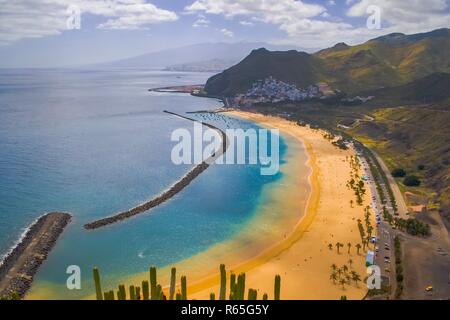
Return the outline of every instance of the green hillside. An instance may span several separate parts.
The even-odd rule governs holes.
[[[421,187],[408,188],[402,184],[401,179],[399,182],[403,189],[414,194],[414,204],[425,204],[432,208],[438,208],[445,217],[450,228],[450,112],[450,107],[438,107],[431,105],[423,106],[387,108],[377,110],[370,114],[374,117],[374,121],[361,122],[350,131],[353,136],[370,146],[380,154],[391,169],[398,168],[404,168],[408,174],[419,176],[423,183]]]
[[[403,85],[363,92],[360,95],[367,96],[371,95],[376,97],[367,104],[373,105],[396,106],[401,105],[416,104],[443,103],[450,100],[450,73],[434,73],[425,77]]]
[[[307,86],[320,80],[321,76],[320,64],[317,58],[304,52],[290,51],[281,51],[271,52],[263,48],[251,52],[251,54],[238,64],[209,79],[205,89],[209,94],[214,95],[228,96],[247,91],[256,80],[263,79],[271,76],[277,79],[303,87]]]
[[[205,88],[208,94],[221,96],[242,93],[249,89],[255,81],[272,76],[280,80],[298,85],[302,87],[321,81],[329,83],[335,88],[353,94],[357,92],[401,85],[427,76],[437,72],[450,73],[450,29],[439,29],[428,33],[407,35],[397,33],[377,38],[356,46],[350,46],[340,43],[331,48],[320,51],[312,55],[302,52],[293,51],[281,52],[271,52],[264,49],[255,50],[250,55],[237,65],[209,79]]]

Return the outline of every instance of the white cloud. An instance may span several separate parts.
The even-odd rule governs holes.
[[[193,27],[197,28],[200,27],[208,27],[210,23],[210,22],[204,15],[200,14],[199,16],[198,14],[197,20],[193,23]]]
[[[328,6],[335,6],[336,4],[337,3],[333,0],[328,0],[327,3]]]
[[[413,33],[427,31],[438,28],[446,27],[450,27],[450,14],[448,10],[448,0],[426,0],[428,1],[416,0],[405,1],[399,0],[358,0],[347,10],[347,15],[351,17],[363,17],[367,16],[366,10],[370,6],[378,6],[381,12],[381,21],[384,27],[383,32],[396,32]]]
[[[323,6],[304,2],[300,0],[197,0],[184,9],[188,12],[193,13],[204,12],[202,13],[222,15],[227,18],[245,17],[253,21],[258,21],[274,25],[286,33],[287,37],[277,42],[285,44],[293,44],[297,46],[313,48],[330,46],[338,42],[344,41],[350,44],[356,44],[381,35],[393,32],[415,33],[450,26],[450,16],[448,12],[447,0],[414,0],[410,1],[398,0],[346,0],[346,4],[349,6],[347,14],[350,17],[358,17],[365,18],[370,16],[366,12],[368,5],[378,5],[382,10],[381,18],[383,28],[379,30],[368,29],[365,24],[356,26],[344,21],[332,17]],[[332,5],[331,1],[326,1],[327,5]]]
[[[254,18],[268,23],[279,24],[285,20],[290,21],[297,18],[313,17],[325,11],[323,6],[312,4],[307,4],[299,0],[267,0],[263,1],[259,0],[247,0],[243,1],[235,0],[198,0],[186,7],[186,12],[205,12],[209,14],[221,14],[230,18],[236,16],[250,16]]]
[[[250,27],[254,26],[254,23],[250,21],[246,21],[244,20],[239,22],[241,25]]]
[[[143,0],[13,0],[0,0],[0,43],[10,43],[27,38],[37,38],[52,35],[56,35],[61,33],[68,28],[66,22],[69,16],[67,10],[69,6],[74,6],[80,9],[82,15],[89,14],[105,17],[106,21],[97,26],[98,28],[105,29],[139,29],[151,24],[177,20],[178,18],[174,12],[158,8],[154,5]]]
[[[224,36],[232,38],[233,36],[234,38],[234,33],[231,31],[225,28],[219,30]]]

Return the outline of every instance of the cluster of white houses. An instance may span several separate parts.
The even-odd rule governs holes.
[[[294,85],[270,77],[263,80],[259,80],[253,84],[252,88],[244,94],[237,95],[235,98],[235,103],[242,106],[246,106],[258,103],[275,103],[293,101],[291,102],[301,101],[314,98],[327,98],[335,95],[335,91],[331,89],[327,83],[320,83],[313,85],[311,85],[304,89],[298,88]]]

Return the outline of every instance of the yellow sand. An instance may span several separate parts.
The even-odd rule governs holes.
[[[294,123],[278,118],[243,112],[233,111],[232,115],[248,119],[266,127],[276,128],[301,140],[305,145],[310,158],[308,164],[314,169],[310,179],[312,190],[305,215],[296,226],[295,230],[286,240],[267,250],[258,257],[233,268],[234,272],[247,272],[247,287],[258,289],[260,297],[265,291],[272,297],[274,274],[282,275],[282,299],[338,299],[344,294],[349,299],[362,299],[367,291],[364,284],[348,286],[343,290],[341,286],[333,284],[329,279],[332,264],[339,266],[347,264],[349,259],[353,259],[353,269],[360,274],[362,279],[366,276],[365,259],[363,254],[357,255],[354,246],[361,241],[356,219],[364,219],[363,207],[352,208],[349,201],[354,199],[354,193],[346,187],[351,171],[347,156],[355,155],[352,150],[342,151],[323,138],[324,132],[298,126]],[[205,283],[200,283],[191,287],[191,298],[207,298],[212,289],[217,295],[218,287],[207,288],[211,282]],[[329,251],[328,244],[334,244],[338,241],[346,245],[338,255],[335,248]],[[364,207],[370,202],[370,194],[366,194]],[[353,246],[349,255],[347,245],[350,242]]]
[[[356,219],[364,219],[363,207],[350,208],[350,200],[355,201],[353,191],[345,187],[351,172],[348,158],[355,153],[351,150],[344,151],[334,146],[323,137],[324,132],[298,126],[294,123],[278,118],[243,112],[233,111],[230,115],[253,121],[264,127],[280,129],[282,135],[288,135],[302,142],[306,149],[309,158],[307,163],[311,169],[308,186],[305,178],[304,165],[304,157],[299,156],[300,152],[290,154],[282,170],[290,174],[283,179],[283,185],[266,191],[267,203],[260,208],[257,216],[250,221],[251,225],[232,239],[216,245],[204,252],[176,264],[179,279],[180,273],[188,275],[188,295],[190,299],[209,299],[210,292],[218,293],[219,276],[218,269],[220,263],[225,263],[228,271],[236,273],[246,272],[246,287],[258,289],[260,299],[265,291],[273,298],[274,275],[280,274],[282,278],[281,299],[338,299],[344,294],[350,299],[362,299],[368,290],[362,282],[358,288],[353,284],[345,289],[329,280],[332,264],[339,266],[347,264],[349,259],[353,259],[353,269],[360,274],[361,278],[365,277],[365,261],[363,253],[357,256],[355,246],[360,240]],[[51,285],[43,283],[35,285],[27,299],[44,299],[54,295]],[[124,278],[119,283],[140,285],[141,281],[148,279],[148,273],[141,273]],[[169,282],[170,268],[158,269],[158,281],[166,286]],[[117,283],[109,283],[105,280],[102,287],[106,290],[117,286]],[[339,255],[334,247],[336,242],[345,244]],[[347,253],[347,245],[350,241],[352,245],[351,254]],[[367,193],[364,206],[369,204],[370,194]],[[333,249],[329,250],[328,243],[333,243]],[[87,299],[95,299],[95,295],[91,295]]]

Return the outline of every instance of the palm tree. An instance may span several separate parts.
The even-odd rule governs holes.
[[[358,255],[361,253],[359,252],[361,248],[361,244],[357,243],[359,244],[356,244],[357,252]]]
[[[358,282],[361,281],[361,278],[359,274],[354,271],[351,272],[352,280],[356,283],[354,284],[358,285]]]
[[[341,247],[344,245],[339,242],[337,242],[336,245],[337,251],[339,255],[340,251],[339,253],[340,246]]]
[[[373,230],[373,227],[370,225],[368,225],[367,228],[368,237],[370,238],[372,234]]]
[[[348,282],[344,279],[340,279],[339,282],[340,285],[342,285],[342,289],[345,290],[345,284]]]
[[[338,278],[337,274],[336,272],[332,272],[330,276],[330,280],[332,280],[334,284],[335,284]]]
[[[347,244],[348,248],[348,254],[350,254],[350,249],[351,251],[352,244],[350,242]]]
[[[337,266],[334,264],[332,264],[331,267],[332,270],[335,271],[337,270]]]
[[[341,268],[338,268],[337,271],[337,273],[339,277],[340,278],[343,272]]]
[[[347,273],[349,269],[346,264],[345,266],[344,264],[343,269],[344,273]]]
[[[351,269],[352,267],[353,261],[354,260],[350,259],[349,258],[348,263],[350,267]]]
[[[352,279],[352,278],[348,273],[347,275],[346,273],[345,278],[348,284],[350,284]]]
[[[353,200],[350,200],[350,205],[352,209],[353,207]]]
[[[333,246],[331,243],[328,245],[329,250],[332,250]]]

